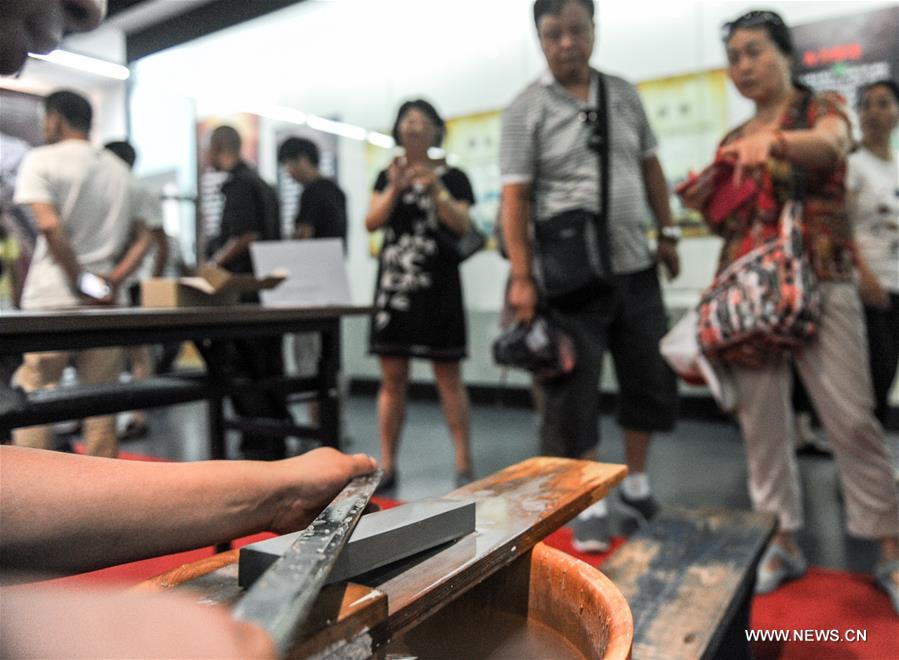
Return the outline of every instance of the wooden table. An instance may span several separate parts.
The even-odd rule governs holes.
[[[0,406],[0,430],[73,418],[205,399],[209,402],[210,446],[212,457],[225,457],[224,435],[227,428],[252,430],[252,423],[225,420],[222,408],[222,399],[235,389],[267,385],[285,392],[307,392],[320,403],[320,423],[318,427],[290,426],[291,435],[317,438],[325,444],[337,447],[341,437],[337,375],[340,367],[340,321],[343,316],[371,314],[372,308],[365,306],[297,307],[263,307],[259,305],[236,305],[221,307],[173,308],[123,308],[89,307],[52,311],[0,313],[0,356],[30,352],[189,341],[196,344],[206,364],[206,373],[191,378],[175,377],[154,378],[124,386],[116,384],[32,394],[18,406]],[[312,378],[278,379],[264,383],[236,382],[225,376],[214,339],[281,336],[299,332],[319,332],[322,338],[318,374]]]
[[[612,583],[589,565],[537,543],[592,503],[605,496],[626,474],[624,466],[566,459],[540,457],[527,460],[450,493],[445,497],[476,500],[476,531],[449,546],[410,559],[358,579],[360,584],[338,584],[324,590],[316,606],[318,619],[310,622],[294,650],[297,658],[343,645],[368,655],[395,639],[414,645],[423,625],[452,610],[451,620],[461,615],[474,627],[486,623],[480,619],[501,611],[538,617],[543,625],[552,628],[586,657],[627,657],[632,642],[632,623],[626,602]],[[237,583],[237,551],[231,551],[175,570],[146,582],[139,588],[154,590],[194,590],[200,603],[234,604],[243,594]]]

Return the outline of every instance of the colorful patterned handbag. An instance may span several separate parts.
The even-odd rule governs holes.
[[[799,346],[815,333],[820,315],[820,298],[815,274],[805,254],[801,229],[801,202],[794,199],[785,204],[780,217],[781,233],[776,239],[749,252],[721,272],[703,294],[697,308],[699,316],[697,335],[700,348],[706,356],[751,367],[761,366],[772,356]]]

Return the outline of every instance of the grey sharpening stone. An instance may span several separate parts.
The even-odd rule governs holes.
[[[475,502],[441,499],[424,499],[362,516],[349,540],[333,566],[327,584],[351,578],[469,534],[475,530]],[[241,587],[248,588],[289,548],[300,532],[296,532],[248,545],[240,549],[238,582]]]

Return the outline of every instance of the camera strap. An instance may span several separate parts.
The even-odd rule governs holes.
[[[605,277],[610,278],[612,274],[612,269],[608,228],[608,218],[610,206],[610,187],[611,169],[609,165],[609,152],[611,139],[610,135],[608,117],[608,94],[605,76],[602,72],[598,72],[597,107],[598,117],[594,127],[594,135],[598,145],[599,172],[600,186],[599,214],[597,218],[597,239],[599,251],[600,263]]]

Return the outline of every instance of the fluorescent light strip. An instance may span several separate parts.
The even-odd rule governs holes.
[[[302,125],[307,123],[309,115],[301,111],[281,106],[268,106],[264,108],[251,108],[248,112],[266,117],[275,120],[298,125]]]
[[[266,117],[275,120],[298,125],[307,125],[313,129],[361,141],[367,141],[376,146],[388,149],[395,147],[395,141],[391,136],[354,125],[307,114],[301,111],[282,106],[266,106],[264,107],[248,107],[246,112]]]
[[[91,74],[118,80],[127,80],[130,76],[130,70],[122,65],[92,57],[82,55],[68,51],[57,49],[46,55],[28,53],[31,58],[74,69]]]
[[[374,131],[369,131],[367,137],[368,142],[373,145],[389,149],[393,148],[395,145],[395,140],[390,136]]]
[[[363,141],[367,139],[368,131],[361,127],[312,115],[309,115],[307,122],[308,126],[313,129],[338,135],[352,139]]]

